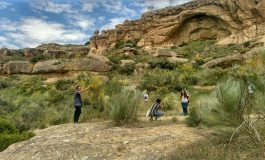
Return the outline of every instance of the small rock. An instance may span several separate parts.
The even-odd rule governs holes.
[[[130,143],[128,142],[130,141],[124,141],[123,144],[125,144],[125,145]]]

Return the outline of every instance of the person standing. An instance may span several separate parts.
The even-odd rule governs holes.
[[[88,87],[83,90],[82,91],[80,86],[76,86],[76,90],[74,94],[74,105],[75,109],[74,116],[74,124],[77,124],[81,113],[81,109],[83,105],[82,96],[81,98],[81,93],[89,89],[91,87]]]
[[[185,116],[188,115],[188,110],[189,96],[186,91],[187,90],[182,90],[181,93],[180,97],[181,99],[181,104],[183,112],[184,117]]]

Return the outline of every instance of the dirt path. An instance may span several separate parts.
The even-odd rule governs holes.
[[[176,145],[184,145],[189,144],[200,139],[205,138],[203,135],[204,131],[196,128],[185,127],[185,124],[176,124],[160,125],[158,124],[164,121],[151,122],[150,123],[157,123],[159,126],[153,127],[134,128],[122,127],[114,127],[110,122],[90,123],[86,123],[75,126],[73,124],[69,124],[54,126],[41,130],[36,131],[36,136],[29,140],[12,145],[7,149],[0,153],[0,160],[28,160],[32,159],[37,160],[86,160],[96,159],[100,160],[107,159],[122,159],[134,160],[138,159],[147,160],[166,159],[166,155],[175,148]]]

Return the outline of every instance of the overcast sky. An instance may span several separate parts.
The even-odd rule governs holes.
[[[75,44],[83,44],[90,39],[89,38],[95,30],[110,29],[115,27],[115,25],[122,23],[126,19],[138,19],[143,12],[147,11],[148,6],[152,6],[156,9],[181,4],[191,0],[0,0],[0,47],[14,48],[35,47],[40,44],[53,42],[62,44],[66,44],[70,43]]]

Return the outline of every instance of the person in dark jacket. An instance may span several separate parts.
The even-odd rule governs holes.
[[[74,116],[74,123],[77,124],[81,113],[81,108],[83,104],[82,97],[81,98],[81,93],[89,89],[91,87],[88,87],[83,90],[82,91],[80,86],[76,86],[76,90],[74,94],[74,105],[75,109]]]

